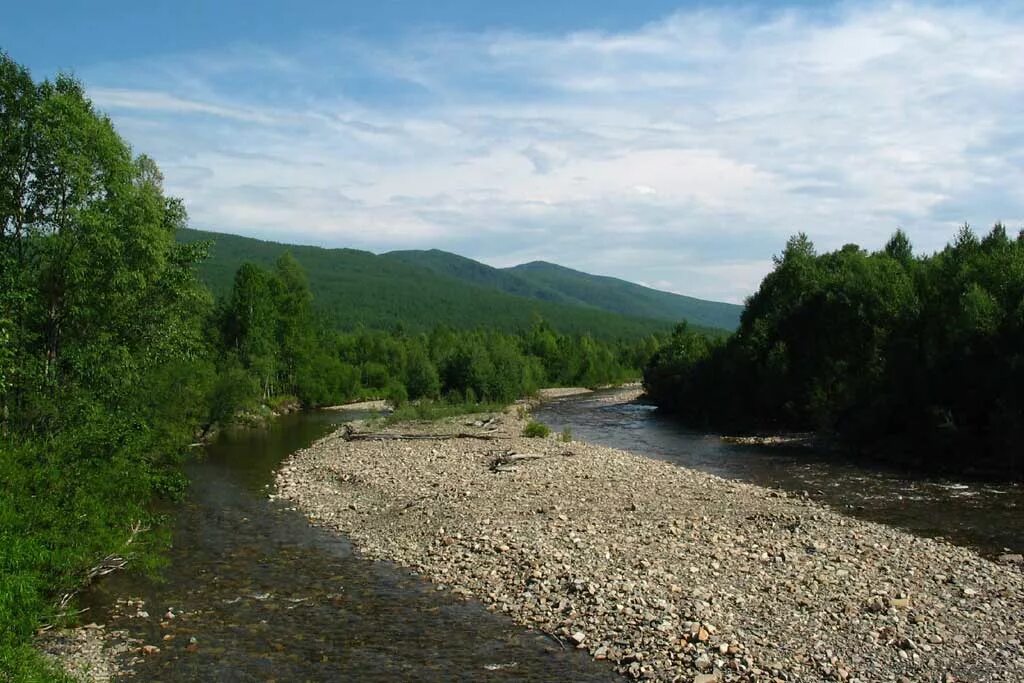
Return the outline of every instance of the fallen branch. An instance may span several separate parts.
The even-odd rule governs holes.
[[[68,606],[77,594],[96,579],[122,569],[128,565],[130,557],[126,555],[113,554],[106,556],[96,565],[86,572],[80,585],[72,590],[66,592],[61,595],[55,606],[58,621],[84,613],[88,608],[76,611],[69,611]],[[132,526],[130,534],[122,548],[127,549],[134,541],[138,534],[149,530],[148,527],[143,527],[141,521],[135,521]],[[52,629],[56,622],[44,625],[38,629],[39,633]]]
[[[556,633],[552,632],[548,632],[547,635],[554,639],[560,646],[562,650],[567,649],[563,641]]]
[[[442,440],[463,439],[494,440],[499,437],[486,434],[475,434],[462,432],[453,434],[411,434],[379,432],[355,432],[347,424],[342,433],[342,438],[346,441],[398,440]]]
[[[492,472],[511,472],[517,470],[516,463],[533,460],[540,459],[544,456],[538,454],[526,453],[517,453],[513,451],[509,451],[496,457],[490,464],[490,468]]]

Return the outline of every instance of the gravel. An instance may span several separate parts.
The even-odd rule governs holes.
[[[127,631],[119,629],[111,630],[104,625],[90,623],[81,626],[44,632],[36,641],[36,646],[45,654],[53,659],[73,680],[94,683],[106,683],[132,674],[134,665],[146,652],[144,642],[130,637]],[[113,613],[133,615],[138,618],[148,618],[144,602],[138,598],[118,599],[113,608]]]
[[[492,421],[473,416],[441,423],[392,425],[387,431],[428,434],[477,432],[493,439],[346,441],[340,431],[293,455],[278,472],[274,497],[290,501],[315,523],[346,533],[366,557],[398,562],[431,579],[439,589],[477,600],[523,624],[550,634],[565,646],[583,648],[631,678],[708,683],[715,681],[1024,681],[1024,579],[1019,562],[992,563],[969,550],[839,514],[809,500],[587,443],[519,437],[525,417],[519,408]]]

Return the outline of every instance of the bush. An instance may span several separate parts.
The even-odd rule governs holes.
[[[561,431],[560,437],[560,441],[567,443],[572,441],[572,432],[570,428],[566,427]]]
[[[529,438],[543,438],[548,436],[551,432],[550,428],[545,424],[535,421],[530,421],[523,430],[522,435]]]
[[[398,382],[394,381],[388,385],[385,391],[385,399],[395,408],[400,408],[408,402],[408,394],[405,386]]]

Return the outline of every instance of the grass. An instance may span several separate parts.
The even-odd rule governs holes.
[[[545,424],[535,421],[530,421],[524,428],[522,433],[524,437],[533,438],[543,438],[548,436],[551,432],[550,428]]]
[[[25,643],[15,644],[0,644],[0,683],[73,683],[73,679],[67,675],[52,661],[29,644]]]
[[[73,429],[54,435],[25,439],[0,437],[0,683],[67,680],[32,645],[37,629],[48,623],[64,624],[69,620],[54,607],[60,592],[82,588],[88,583],[90,570],[111,552],[129,557],[137,569],[152,569],[158,561],[167,535],[153,531],[142,534],[128,547],[135,521],[147,527],[156,521],[146,506],[159,484],[160,470],[137,453],[145,452],[149,442],[117,420],[83,420]]]

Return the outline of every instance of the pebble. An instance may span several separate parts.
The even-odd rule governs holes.
[[[491,441],[472,440],[349,442],[333,435],[292,456],[278,473],[273,495],[290,501],[314,523],[346,533],[365,556],[411,566],[442,590],[457,589],[529,626],[586,650],[628,677],[654,681],[734,682],[845,681],[852,683],[965,680],[1009,683],[1024,680],[1024,576],[1011,560],[987,561],[969,549],[842,515],[804,496],[790,496],[586,442],[520,438],[523,420],[511,410],[486,424]],[[466,417],[449,423],[393,426],[396,431],[466,432]],[[499,472],[492,467],[517,453],[540,457],[517,460],[515,471]]]

